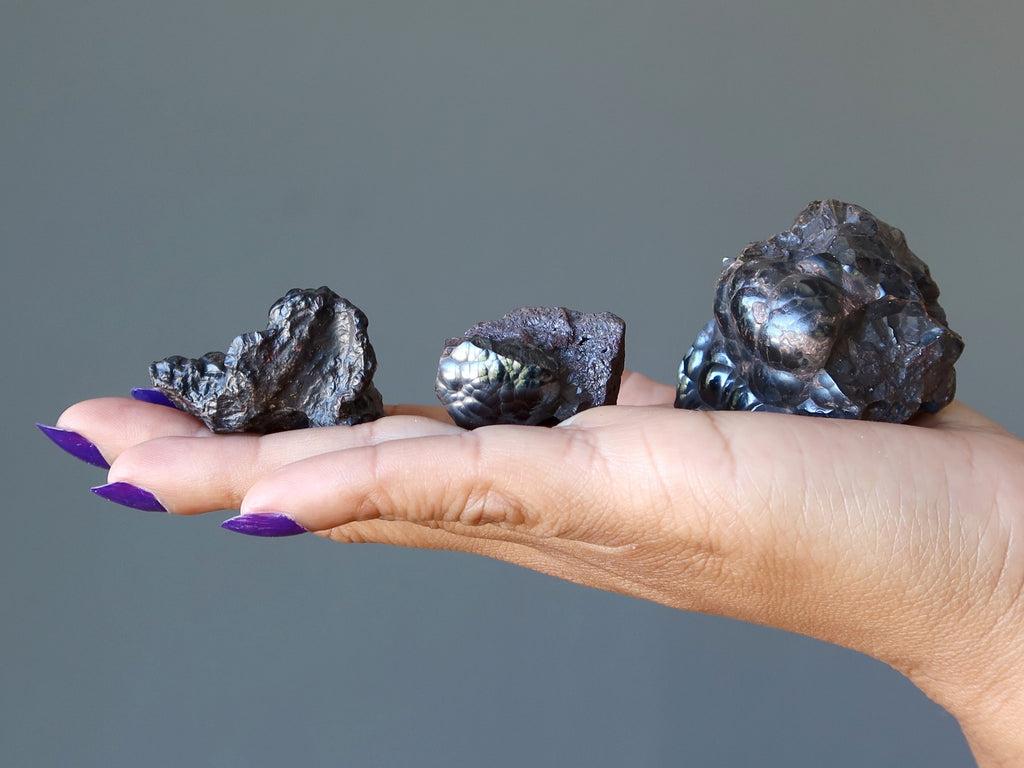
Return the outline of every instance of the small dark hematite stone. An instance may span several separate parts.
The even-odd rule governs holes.
[[[834,200],[814,201],[799,215],[790,230],[747,247],[736,259],[728,259],[718,283],[713,318],[704,328],[680,366],[676,407],[706,410],[762,410],[904,423],[919,413],[934,413],[952,401],[955,390],[954,364],[963,350],[962,337],[950,330],[927,266],[908,248],[903,233],[858,206]]]
[[[440,359],[435,391],[457,425],[467,429],[493,424],[554,425],[587,408],[616,403],[624,364],[624,322],[612,313],[583,313],[558,307],[535,307],[515,309],[496,321],[480,323],[467,330],[461,338],[448,339]]]
[[[315,290],[292,290],[270,308],[268,329],[240,335],[231,344],[227,352],[211,352],[195,360],[176,356],[152,363],[149,370],[155,387],[166,395],[178,408],[201,419],[214,432],[242,432],[267,433],[310,427],[354,424],[374,420],[384,415],[382,399],[372,382],[377,360],[366,333],[368,322],[363,312],[325,286]]]

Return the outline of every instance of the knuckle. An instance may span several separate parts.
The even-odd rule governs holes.
[[[480,483],[471,488],[463,501],[451,506],[448,513],[448,521],[471,527],[495,526],[519,529],[531,527],[531,516],[519,500],[487,483]]]
[[[441,522],[457,524],[474,528],[487,526],[510,527],[522,527],[528,525],[526,510],[515,494],[500,486],[498,477],[503,486],[509,477],[500,467],[495,467],[488,451],[487,439],[493,433],[485,430],[467,433],[465,438],[468,450],[460,477],[449,485],[448,492],[438,511]]]

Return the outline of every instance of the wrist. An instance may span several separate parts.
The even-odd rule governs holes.
[[[1000,626],[989,633],[986,642],[964,649],[957,659],[950,659],[941,664],[946,673],[927,674],[922,669],[904,673],[931,698],[946,709],[957,720],[980,768],[1009,768],[1024,765],[1024,621],[1017,621],[1018,627]]]

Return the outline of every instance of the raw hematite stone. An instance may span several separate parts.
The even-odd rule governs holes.
[[[919,413],[934,413],[952,401],[955,390],[954,364],[963,350],[962,337],[950,330],[927,266],[908,248],[903,233],[858,206],[834,200],[815,201],[799,214],[791,229],[762,242],[751,244],[736,259],[727,259],[717,287],[713,319],[705,326],[680,366],[676,407],[706,410],[762,410],[903,423]]]
[[[498,320],[476,324],[459,338],[448,339],[440,359],[435,391],[457,425],[469,429],[491,424],[554,425],[584,409],[616,402],[624,364],[624,322],[612,313],[585,313],[559,308],[536,307],[515,309]]]
[[[325,286],[315,290],[291,290],[270,308],[268,329],[240,335],[231,344],[227,352],[211,352],[195,360],[176,356],[152,363],[149,370],[155,387],[168,396],[177,407],[201,419],[213,432],[243,432],[266,433],[309,427],[355,424],[374,420],[384,415],[382,398],[372,382],[377,362],[367,335],[368,320],[363,312]]]

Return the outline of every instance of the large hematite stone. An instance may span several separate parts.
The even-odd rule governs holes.
[[[384,415],[382,399],[372,382],[377,362],[367,335],[368,320],[363,312],[325,286],[315,290],[291,290],[270,308],[268,329],[239,335],[225,352],[211,352],[197,359],[174,356],[153,363],[149,369],[155,387],[168,396],[177,407],[201,419],[214,432],[243,432],[266,433],[309,427],[355,424],[374,420]]]
[[[493,424],[554,425],[584,409],[616,402],[624,364],[624,322],[612,313],[584,313],[557,307],[530,307],[514,310],[495,321],[480,323],[467,330],[461,338],[448,339],[440,359],[435,391],[457,425],[472,428]]]
[[[945,313],[938,301],[939,291],[925,263],[909,250],[903,233],[858,206],[833,200],[811,202],[788,230],[762,242],[751,244],[735,259],[727,259],[717,287],[713,318],[704,328],[680,366],[677,407],[696,409],[762,410],[903,423],[919,413],[934,413],[952,401],[955,389],[954,364],[963,350],[963,339],[947,327]]]

